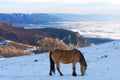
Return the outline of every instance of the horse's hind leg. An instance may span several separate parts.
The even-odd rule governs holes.
[[[52,76],[52,70],[50,69],[49,75]]]
[[[73,72],[72,75],[74,76],[78,75],[76,73],[76,63],[72,63]]]
[[[64,76],[63,75],[60,70],[60,62],[56,62],[56,66],[58,71],[60,75],[60,76]]]

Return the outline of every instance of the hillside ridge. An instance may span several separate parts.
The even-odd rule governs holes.
[[[70,44],[77,45],[79,47],[89,46],[91,44],[85,40],[84,39],[78,32],[75,32],[63,29],[57,28],[48,28],[32,29],[27,29],[15,27],[14,25],[8,23],[2,22],[0,22],[0,40],[9,40],[21,43],[27,44],[29,45],[38,46],[38,42],[37,44],[38,41],[43,39],[47,37],[48,38],[58,38],[58,39],[63,41],[64,43],[68,45]]]

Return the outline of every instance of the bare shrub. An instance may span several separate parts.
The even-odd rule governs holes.
[[[53,39],[55,38],[47,38],[47,37],[43,39],[38,41],[39,47],[40,52],[53,51],[51,50],[58,49],[69,49],[68,45],[67,45],[61,40],[60,40],[57,38]]]
[[[79,48],[77,47],[79,46],[72,44],[68,44],[69,49]]]

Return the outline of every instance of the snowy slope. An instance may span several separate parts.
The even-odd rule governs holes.
[[[61,72],[62,72],[64,76],[60,77],[58,73],[56,70],[56,74],[52,76],[50,76],[48,75],[49,71],[49,53],[40,54],[36,55],[25,56],[19,57],[9,58],[5,58],[1,60],[0,61],[0,80],[120,80],[120,61],[120,41],[114,41],[112,42],[100,45],[84,48],[80,48],[79,51],[80,49],[83,53],[87,61],[88,66],[86,75],[84,76],[79,75],[81,74],[79,68],[80,67],[78,63],[77,66],[77,70],[76,70],[78,75],[77,77],[73,77],[71,74],[72,72],[72,68],[71,64],[61,64]]]
[[[10,44],[8,43],[12,41],[7,40],[2,40],[4,41],[0,41],[0,45],[5,45]]]

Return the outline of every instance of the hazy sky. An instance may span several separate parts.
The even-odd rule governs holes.
[[[0,13],[66,13],[83,14],[105,14],[109,15],[110,14],[115,15],[119,15],[120,13],[120,0],[0,0]]]

